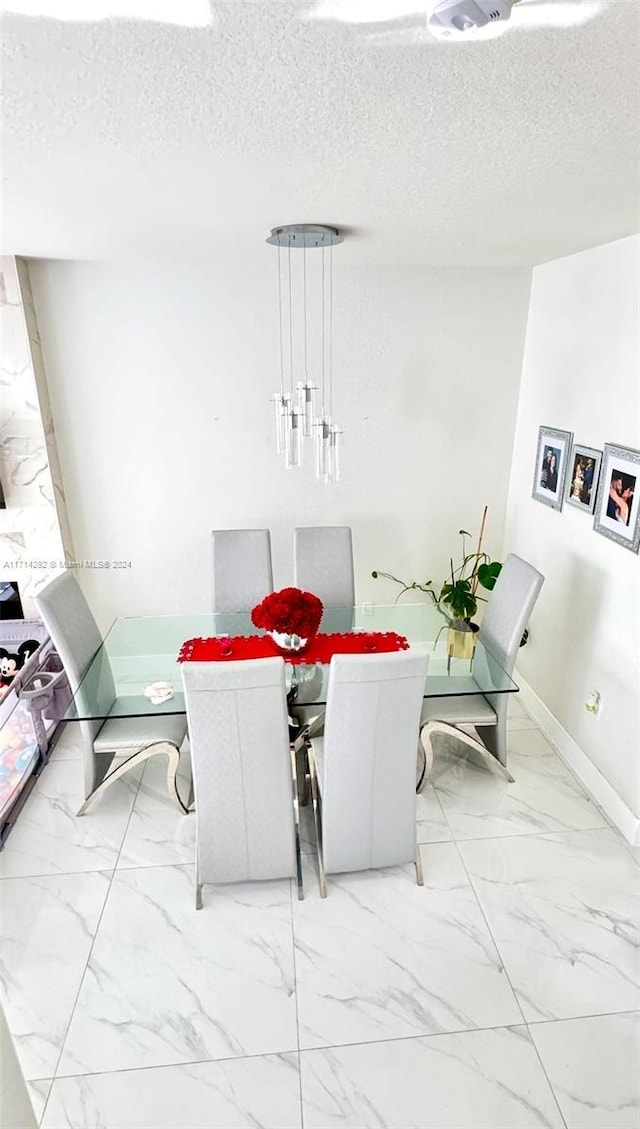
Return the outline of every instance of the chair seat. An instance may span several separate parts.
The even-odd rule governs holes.
[[[442,721],[454,725],[471,725],[492,726],[497,724],[497,717],[493,708],[481,694],[464,696],[437,697],[424,700],[421,713],[421,726],[430,721]]]
[[[149,745],[161,742],[168,742],[180,748],[186,734],[186,718],[180,715],[162,716],[149,715],[141,717],[108,718],[105,722],[94,740],[94,749],[96,753],[113,751],[123,749],[139,749]]]

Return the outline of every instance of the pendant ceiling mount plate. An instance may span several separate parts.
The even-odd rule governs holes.
[[[343,237],[337,228],[325,225],[311,224],[292,224],[275,227],[271,231],[271,235],[267,238],[266,242],[272,245],[290,248],[306,248],[329,247],[343,242]]]

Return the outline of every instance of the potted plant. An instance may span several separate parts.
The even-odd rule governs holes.
[[[472,622],[472,617],[477,613],[478,602],[487,599],[478,593],[478,588],[492,591],[502,567],[500,562],[491,560],[482,547],[488,509],[485,505],[476,551],[467,553],[467,539],[472,536],[467,530],[460,530],[459,534],[462,538],[462,560],[456,567],[452,558],[450,564],[450,574],[436,594],[431,580],[420,582],[415,581],[407,582],[390,574],[377,571],[372,572],[373,578],[386,578],[402,586],[395,602],[408,591],[420,591],[429,596],[446,621],[448,650],[451,657],[472,658],[475,646],[475,634],[478,630],[478,625]]]

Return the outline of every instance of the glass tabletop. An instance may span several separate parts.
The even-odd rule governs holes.
[[[192,638],[205,638],[217,635],[247,635],[262,634],[251,622],[249,612],[133,617],[116,619],[91,664],[64,717],[68,721],[185,713],[180,667],[177,657],[183,642]],[[424,693],[426,698],[476,694],[517,692],[518,687],[479,639],[472,658],[455,658],[448,654],[447,623],[437,609],[425,603],[386,605],[362,604],[354,607],[325,608],[320,629],[323,633],[355,631],[395,631],[407,638],[411,646],[431,655]],[[329,664],[312,664],[286,664],[288,686],[296,685],[296,705],[325,704]],[[157,706],[144,694],[144,689],[154,682],[168,682],[174,690],[173,697]]]

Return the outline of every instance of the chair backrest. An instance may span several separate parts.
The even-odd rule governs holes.
[[[284,660],[278,657],[256,660],[224,662],[185,662],[181,669],[185,693],[195,795],[198,869],[198,883],[220,883],[291,876],[296,873],[294,825],[292,807],[292,778],[287,719]]]
[[[269,529],[237,529],[233,530],[213,530],[211,536],[212,568],[212,611],[220,612],[249,611],[268,594],[273,591],[273,582],[270,533]]]
[[[344,526],[297,527],[294,532],[294,581],[295,585],[318,596],[326,607],[352,607],[355,601],[354,573],[351,528]]]
[[[396,864],[416,859],[416,762],[420,715],[429,656],[410,651],[389,654],[369,655],[336,655],[331,659],[322,758],[322,814],[324,861],[327,872],[351,871]]]
[[[49,582],[35,597],[35,603],[61,660],[79,711],[83,708],[82,695],[85,688],[79,689],[85,675],[103,640],[90,608],[73,574],[65,571]],[[92,675],[91,686],[86,687],[87,705],[104,716],[108,714],[116,698],[115,686],[107,656]],[[89,792],[93,786],[94,774],[93,740],[103,724],[103,719],[79,722],[84,751],[85,793]]]
[[[510,676],[513,671],[521,639],[544,581],[544,576],[531,565],[515,554],[508,554],[487,604],[487,608],[481,624],[480,637],[489,652],[494,656]]]

